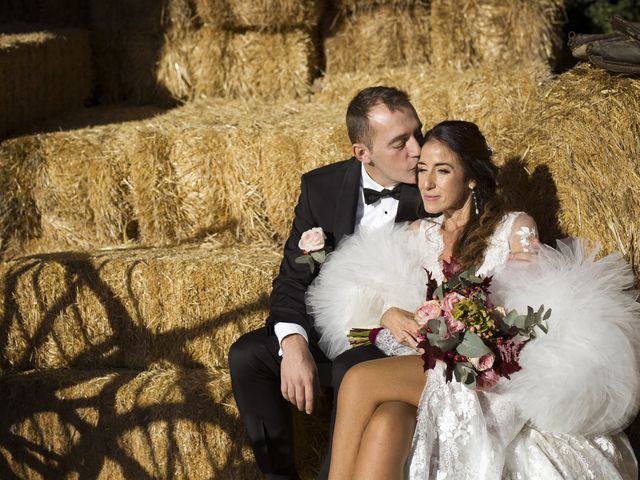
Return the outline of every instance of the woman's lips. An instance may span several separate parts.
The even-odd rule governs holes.
[[[423,195],[423,199],[426,201],[433,201],[440,197],[437,195]]]

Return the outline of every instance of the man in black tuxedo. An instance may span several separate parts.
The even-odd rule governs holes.
[[[314,227],[322,227],[327,237],[327,244],[335,247],[342,238],[360,228],[383,228],[397,222],[412,221],[419,217],[420,195],[416,185],[416,167],[422,142],[421,123],[405,92],[389,87],[372,87],[359,92],[350,103],[347,112],[347,127],[352,146],[353,158],[316,169],[302,175],[301,190],[290,235],[284,247],[284,256],[270,296],[270,315],[265,328],[248,333],[235,342],[228,355],[234,396],[249,436],[258,465],[268,479],[298,479],[293,461],[292,415],[288,401],[301,411],[312,412],[319,386],[317,364],[329,361],[318,347],[318,333],[314,330],[313,319],[306,312],[304,295],[314,277],[307,264],[296,263],[295,259],[302,254],[298,246],[302,233]],[[360,362],[385,356],[374,346],[348,350],[333,361],[331,384],[334,390],[334,412],[339,385],[348,368]],[[413,319],[390,313],[384,317],[386,327],[402,342],[415,347],[415,323]],[[319,478],[327,478],[330,456],[324,462]]]

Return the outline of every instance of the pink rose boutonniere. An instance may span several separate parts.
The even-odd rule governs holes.
[[[331,250],[329,246],[326,245],[326,235],[321,227],[314,227],[304,232],[301,236],[298,245],[298,246],[304,254],[294,260],[298,263],[308,264],[312,274],[314,273],[316,268],[325,261],[326,257]]]

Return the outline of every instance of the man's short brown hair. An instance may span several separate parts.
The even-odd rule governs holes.
[[[348,107],[346,117],[347,128],[349,137],[352,144],[361,143],[365,145],[370,149],[372,145],[373,133],[369,120],[369,113],[372,108],[379,104],[383,104],[392,112],[403,109],[415,112],[413,105],[411,104],[407,93],[394,87],[378,86],[363,88],[351,101]]]

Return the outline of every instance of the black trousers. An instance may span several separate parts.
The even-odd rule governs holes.
[[[279,348],[277,337],[267,334],[267,328],[262,328],[244,335],[233,344],[229,353],[229,365],[234,396],[260,470],[270,479],[298,479],[295,469],[291,404],[283,398],[280,389],[280,366],[281,358],[278,354]],[[332,368],[331,383],[334,393],[334,400],[331,420],[330,435],[332,435],[339,386],[347,370],[353,365],[365,361],[384,357],[383,353],[374,346],[366,346],[348,350],[334,360]],[[330,362],[318,347],[314,339],[310,339],[309,349],[317,364]],[[329,471],[330,447],[317,479],[326,479]]]

